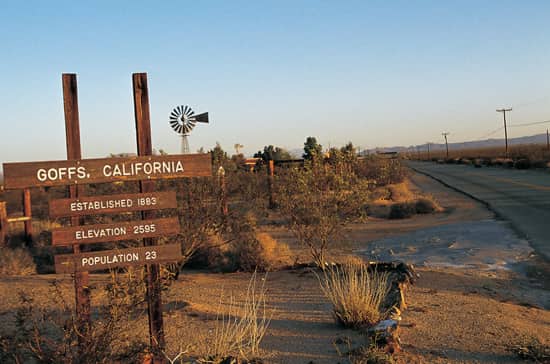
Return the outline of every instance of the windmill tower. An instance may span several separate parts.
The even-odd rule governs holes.
[[[181,154],[189,154],[189,150],[188,137],[191,131],[195,126],[197,122],[205,123],[209,122],[208,112],[203,113],[201,114],[195,115],[193,110],[189,106],[185,105],[186,106],[181,105],[173,109],[170,115],[169,122],[173,129],[177,133],[181,136]]]

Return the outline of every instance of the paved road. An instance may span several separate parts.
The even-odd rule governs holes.
[[[490,167],[474,168],[473,166],[461,165],[438,164],[431,162],[417,162],[409,161],[408,165],[419,172],[426,174],[485,203],[500,217],[511,222],[514,227],[518,232],[526,237],[535,251],[550,261],[550,173],[541,171],[508,169],[497,167]]]

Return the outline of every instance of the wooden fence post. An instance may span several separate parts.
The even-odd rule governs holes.
[[[217,172],[218,176],[220,191],[220,210],[222,215],[224,219],[226,219],[228,215],[227,192],[226,180],[225,176],[225,172],[224,167],[220,166]]]
[[[63,74],[62,77],[64,108],[66,138],[67,160],[82,159],[80,139],[77,85],[76,74]],[[91,324],[90,307],[89,272],[76,272],[74,280],[75,289],[76,311],[79,329],[82,336],[79,336],[80,352],[84,351],[89,328]],[[69,187],[69,198],[77,198],[79,195],[79,188],[74,184]],[[71,225],[76,226],[80,225],[80,218],[74,215],[71,219]],[[76,255],[81,252],[79,244],[75,243],[73,246],[73,251]]]
[[[164,363],[162,353],[165,348],[165,340],[163,326],[162,301],[161,294],[160,268],[159,264],[150,264],[146,266],[147,268],[147,295],[150,339],[150,343],[154,356],[153,363]],[[134,107],[136,128],[137,150],[139,156],[152,155],[152,146],[150,122],[150,114],[148,94],[147,73],[133,73],[133,89]],[[153,191],[155,187],[154,181],[140,181],[140,192],[144,193]],[[142,211],[142,219],[151,219],[156,215],[154,211]],[[143,241],[144,246],[150,246],[155,245],[155,238],[145,238]]]
[[[8,228],[7,213],[6,206],[6,202],[0,202],[0,246],[3,246],[7,244],[6,238],[7,239]]]
[[[31,197],[30,188],[25,188],[23,191],[23,204],[24,216],[29,219],[24,221],[24,225],[25,239],[27,244],[32,244],[32,234],[33,236],[32,227],[32,218]]]
[[[274,180],[274,162],[273,160],[269,160],[268,165],[268,181],[269,201],[269,208],[273,210],[276,206],[275,202],[273,186]]]

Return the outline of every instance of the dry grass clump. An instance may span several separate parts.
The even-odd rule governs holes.
[[[214,334],[210,348],[210,354],[201,362],[205,363],[220,363],[230,357],[243,358],[258,355],[259,351],[259,346],[265,334],[270,323],[270,318],[267,317],[266,310],[266,296],[265,277],[262,281],[261,285],[257,286],[257,274],[254,272],[248,284],[244,306],[239,310],[235,308],[232,296],[229,304],[230,310],[227,314],[219,316],[214,330]],[[222,311],[222,303],[220,298],[220,311]]]
[[[374,325],[386,317],[388,313],[384,308],[384,303],[389,292],[390,288],[387,273],[369,272],[366,264],[359,264],[352,262],[340,266],[336,266],[328,268],[323,272],[323,276],[319,277],[321,288],[323,292],[333,305],[333,314],[337,322],[345,327],[357,328]]]
[[[6,247],[0,249],[0,260],[2,263],[0,266],[0,275],[8,275],[12,276],[19,275],[31,275],[36,273],[36,266],[32,257],[28,250],[20,248],[11,249],[11,248]]]

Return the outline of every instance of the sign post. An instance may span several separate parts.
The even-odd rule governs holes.
[[[76,74],[63,74],[62,78],[66,139],[67,160],[76,160],[82,158],[81,150],[80,137],[78,104],[77,85]],[[82,334],[79,338],[80,349],[82,350],[83,340],[87,335],[88,330],[91,324],[91,307],[89,285],[89,276],[88,272],[76,272],[74,280],[76,307],[77,323],[79,330]],[[69,198],[77,198],[80,192],[78,185],[71,185],[68,189]],[[76,216],[71,217],[71,226],[76,226],[80,225],[80,218]],[[77,242],[73,242],[73,252],[76,254],[80,253],[80,246]],[[7,174],[6,169],[3,174]]]
[[[157,264],[149,264],[147,267],[147,294],[150,342],[155,357],[160,355],[165,347],[165,341],[163,325],[160,272],[160,266]],[[138,156],[148,156],[152,155],[152,147],[147,77],[147,73],[133,73],[133,86],[134,106],[136,130],[137,148]],[[153,181],[144,180],[140,182],[140,193],[146,193],[153,192],[155,186]],[[151,219],[156,214],[152,211],[142,211],[142,219]],[[144,246],[154,246],[155,240],[151,238],[145,238],[143,241]]]

